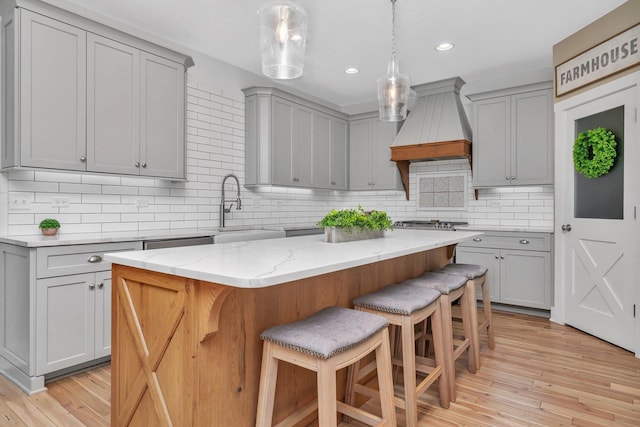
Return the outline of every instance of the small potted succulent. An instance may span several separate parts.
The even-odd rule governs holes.
[[[58,230],[61,226],[58,220],[51,218],[47,218],[42,220],[39,224],[39,228],[40,228],[43,235],[48,236],[54,236],[57,234]]]
[[[322,220],[317,223],[325,232],[325,241],[333,243],[375,238],[384,237],[384,230],[392,230],[392,222],[385,212],[376,210],[366,211],[360,206],[356,209],[333,210],[326,215]]]

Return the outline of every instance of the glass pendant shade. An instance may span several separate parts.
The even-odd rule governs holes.
[[[259,10],[259,39],[263,74],[273,79],[293,79],[301,76],[303,72],[305,49],[307,36],[306,31],[307,19],[306,12],[301,7],[286,1],[278,1],[266,5]]]
[[[410,83],[407,75],[400,73],[398,61],[392,58],[389,63],[387,73],[377,79],[377,83],[378,91],[379,117],[381,121],[392,122],[401,121],[406,119],[409,100],[410,88]]]

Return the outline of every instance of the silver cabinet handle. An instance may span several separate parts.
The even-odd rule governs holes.
[[[90,283],[89,285],[89,289],[92,290],[96,289],[95,288],[95,284],[94,283]]]
[[[495,255],[495,259],[499,259],[499,256]]]
[[[526,244],[524,245],[531,243],[528,240],[524,239],[523,239],[518,242],[521,244]]]
[[[500,259],[504,260],[504,256],[500,256]]]
[[[504,178],[507,180],[507,181],[511,179],[507,176],[507,177]]]
[[[140,162],[136,162],[135,165],[136,168],[139,168],[140,166]]]
[[[95,263],[100,262],[102,261],[102,257],[98,255],[93,255],[89,257],[87,261],[91,263]]]
[[[563,226],[562,224],[561,230],[564,231],[569,232],[573,229],[572,228],[570,224],[564,224]]]
[[[514,180],[517,178],[515,176],[510,176],[512,177],[509,179]]]
[[[85,161],[86,163],[86,158],[87,157],[84,156],[80,157],[80,161],[84,163]]]
[[[471,239],[475,242],[481,242],[482,240],[481,238],[478,237]]]
[[[141,168],[146,168],[147,166],[146,162],[145,164],[144,162],[141,166],[143,167]]]
[[[104,283],[102,281],[100,284],[99,282],[98,288],[101,289],[104,287]]]

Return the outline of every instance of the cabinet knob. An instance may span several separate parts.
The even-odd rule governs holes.
[[[102,281],[100,284],[99,282],[98,288],[101,289],[104,287],[104,283]]]
[[[499,259],[499,256],[495,255],[495,259]]]
[[[507,176],[507,177],[504,178],[507,180],[507,181],[511,179]]]
[[[102,257],[98,255],[92,255],[86,260],[90,263],[95,263],[100,262],[102,261]]]
[[[481,238],[478,237],[471,239],[475,242],[481,242],[482,240]]]
[[[139,168],[140,167],[140,163],[138,162],[136,162],[135,165],[136,168]]]
[[[331,181],[331,185],[336,185],[336,182],[335,181]]]
[[[504,260],[504,256],[500,256],[500,259]]]
[[[92,290],[96,289],[95,288],[95,284],[94,283],[90,283],[89,285],[89,289]]]
[[[144,168],[148,167],[147,166],[146,162],[145,164],[144,162],[141,166]]]
[[[521,244],[525,244],[525,245],[530,243],[531,242],[525,239],[523,239],[518,242]]]
[[[84,156],[80,157],[80,161],[84,163],[85,161],[86,163],[86,158],[87,157]]]
[[[515,176],[510,176],[512,177],[509,179],[514,180],[517,178]]]
[[[562,224],[561,230],[563,231],[570,232],[572,230],[572,226],[569,224],[564,224],[563,226]]]

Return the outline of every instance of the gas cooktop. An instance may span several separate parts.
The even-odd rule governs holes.
[[[394,227],[399,228],[427,229],[436,229],[455,230],[457,226],[464,226],[468,225],[468,222],[464,221],[431,220],[408,220],[404,221],[397,221],[394,223]]]

